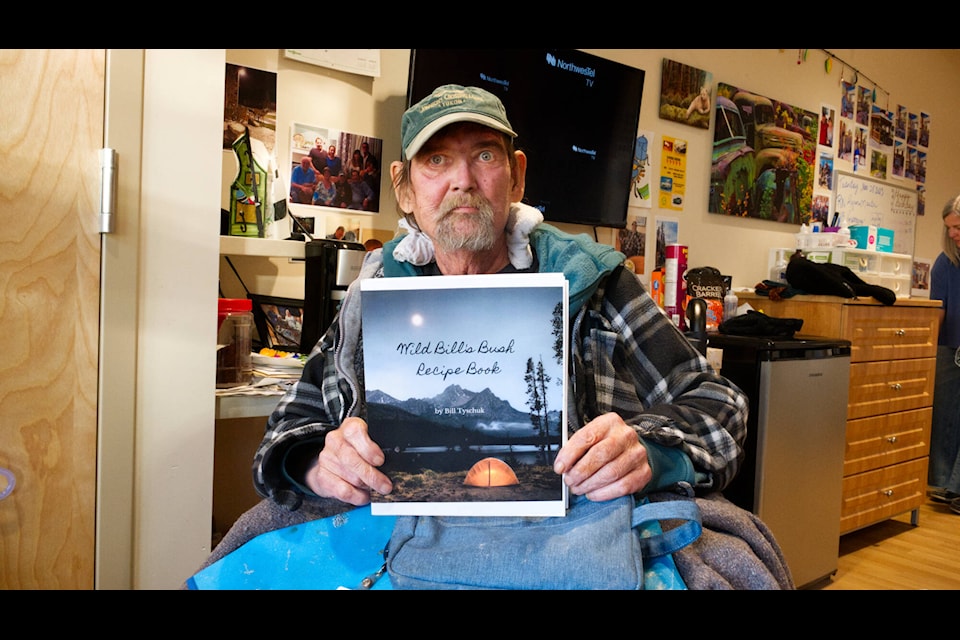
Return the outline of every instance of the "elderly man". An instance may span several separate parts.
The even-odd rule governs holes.
[[[544,223],[539,211],[522,204],[527,157],[513,146],[514,133],[500,100],[479,88],[445,85],[404,114],[401,127],[403,160],[390,164],[392,183],[409,233],[370,253],[360,277],[563,271],[569,282],[572,327],[588,321],[594,329],[570,340],[574,363],[589,355],[594,378],[606,392],[576,384],[576,415],[570,416],[570,438],[555,460],[555,472],[564,474],[571,492],[597,501],[687,483],[702,491],[723,489],[739,469],[748,406],[742,392],[714,372],[658,309],[633,275],[622,270],[624,255],[583,235],[570,235]],[[378,470],[384,459],[379,446],[368,437],[354,340],[343,336],[359,332],[359,288],[353,286],[343,301],[340,314],[315,349],[300,382],[269,419],[265,436],[255,456],[255,486],[263,496],[294,505],[309,496],[331,497],[357,506],[369,503],[371,490],[386,494],[392,490],[389,478]]]
[[[305,156],[301,158],[300,165],[294,168],[291,174],[290,199],[292,203],[305,204],[311,204],[314,190],[318,181],[318,177],[314,169],[310,157]]]
[[[366,278],[538,272],[562,272],[568,281],[570,324],[570,398],[567,415],[569,437],[552,464],[576,500],[597,503],[627,496],[716,494],[731,482],[742,461],[748,405],[744,393],[715,372],[661,312],[634,275],[623,269],[624,255],[584,234],[571,235],[543,222],[541,213],[523,203],[527,157],[512,143],[516,135],[498,98],[480,88],[444,85],[405,112],[401,124],[402,160],[391,163],[390,172],[405,234],[368,253],[361,272],[344,297],[338,315],[313,350],[300,379],[269,418],[253,467],[255,489],[266,498],[258,509],[269,511],[270,525],[296,518],[282,515],[342,504],[339,511],[370,503],[372,491],[389,494],[394,486],[380,469],[385,455],[368,434],[364,403],[360,282]],[[746,577],[756,589],[793,586],[773,542],[762,532],[757,536],[769,551],[761,561],[740,541],[731,552],[737,579]],[[694,588],[718,585],[721,580],[713,567],[688,574]],[[723,501],[744,522],[754,522],[728,502]],[[246,526],[229,540],[250,535]]]

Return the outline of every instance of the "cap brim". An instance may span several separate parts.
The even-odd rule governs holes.
[[[498,120],[483,114],[468,112],[457,112],[440,117],[426,125],[410,142],[404,150],[404,159],[412,159],[421,148],[434,134],[447,125],[458,122],[472,122],[484,125],[515,138],[518,134]]]

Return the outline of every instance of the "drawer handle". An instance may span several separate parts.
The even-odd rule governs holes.
[[[899,383],[894,383],[890,385],[890,388],[895,391],[899,391],[902,390],[902,385]]]
[[[889,489],[882,491],[883,495],[887,497],[892,497],[894,493],[894,491],[890,489]]]
[[[890,443],[893,444],[897,442],[898,438],[897,436],[891,436],[885,439]]]
[[[902,337],[907,334],[906,333],[905,330],[901,329],[900,329],[896,331],[895,335],[899,337]]]

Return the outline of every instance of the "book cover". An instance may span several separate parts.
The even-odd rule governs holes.
[[[372,492],[372,515],[563,516],[567,512],[567,488],[552,466],[557,453],[566,440],[568,285],[562,273],[541,274],[504,274],[364,279],[361,283],[363,352],[367,419],[371,438],[382,447],[386,460],[381,470],[392,479],[394,490],[388,495]]]

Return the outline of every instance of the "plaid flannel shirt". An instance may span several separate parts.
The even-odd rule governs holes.
[[[742,461],[748,409],[747,397],[735,385],[712,370],[709,365],[662,312],[634,275],[618,268],[600,285],[572,320],[571,359],[572,373],[567,415],[569,433],[603,412],[615,411],[646,440],[670,447],[680,447],[691,461],[697,476],[695,486],[698,493],[721,490],[734,478]],[[311,492],[301,484],[292,452],[299,449],[314,457],[322,446],[324,434],[338,426],[347,416],[365,416],[361,334],[348,328],[360,325],[359,279],[384,276],[378,250],[368,255],[359,278],[350,286],[337,317],[312,352],[300,380],[291,388],[268,419],[264,438],[255,454],[253,470],[256,491],[294,510]]]

